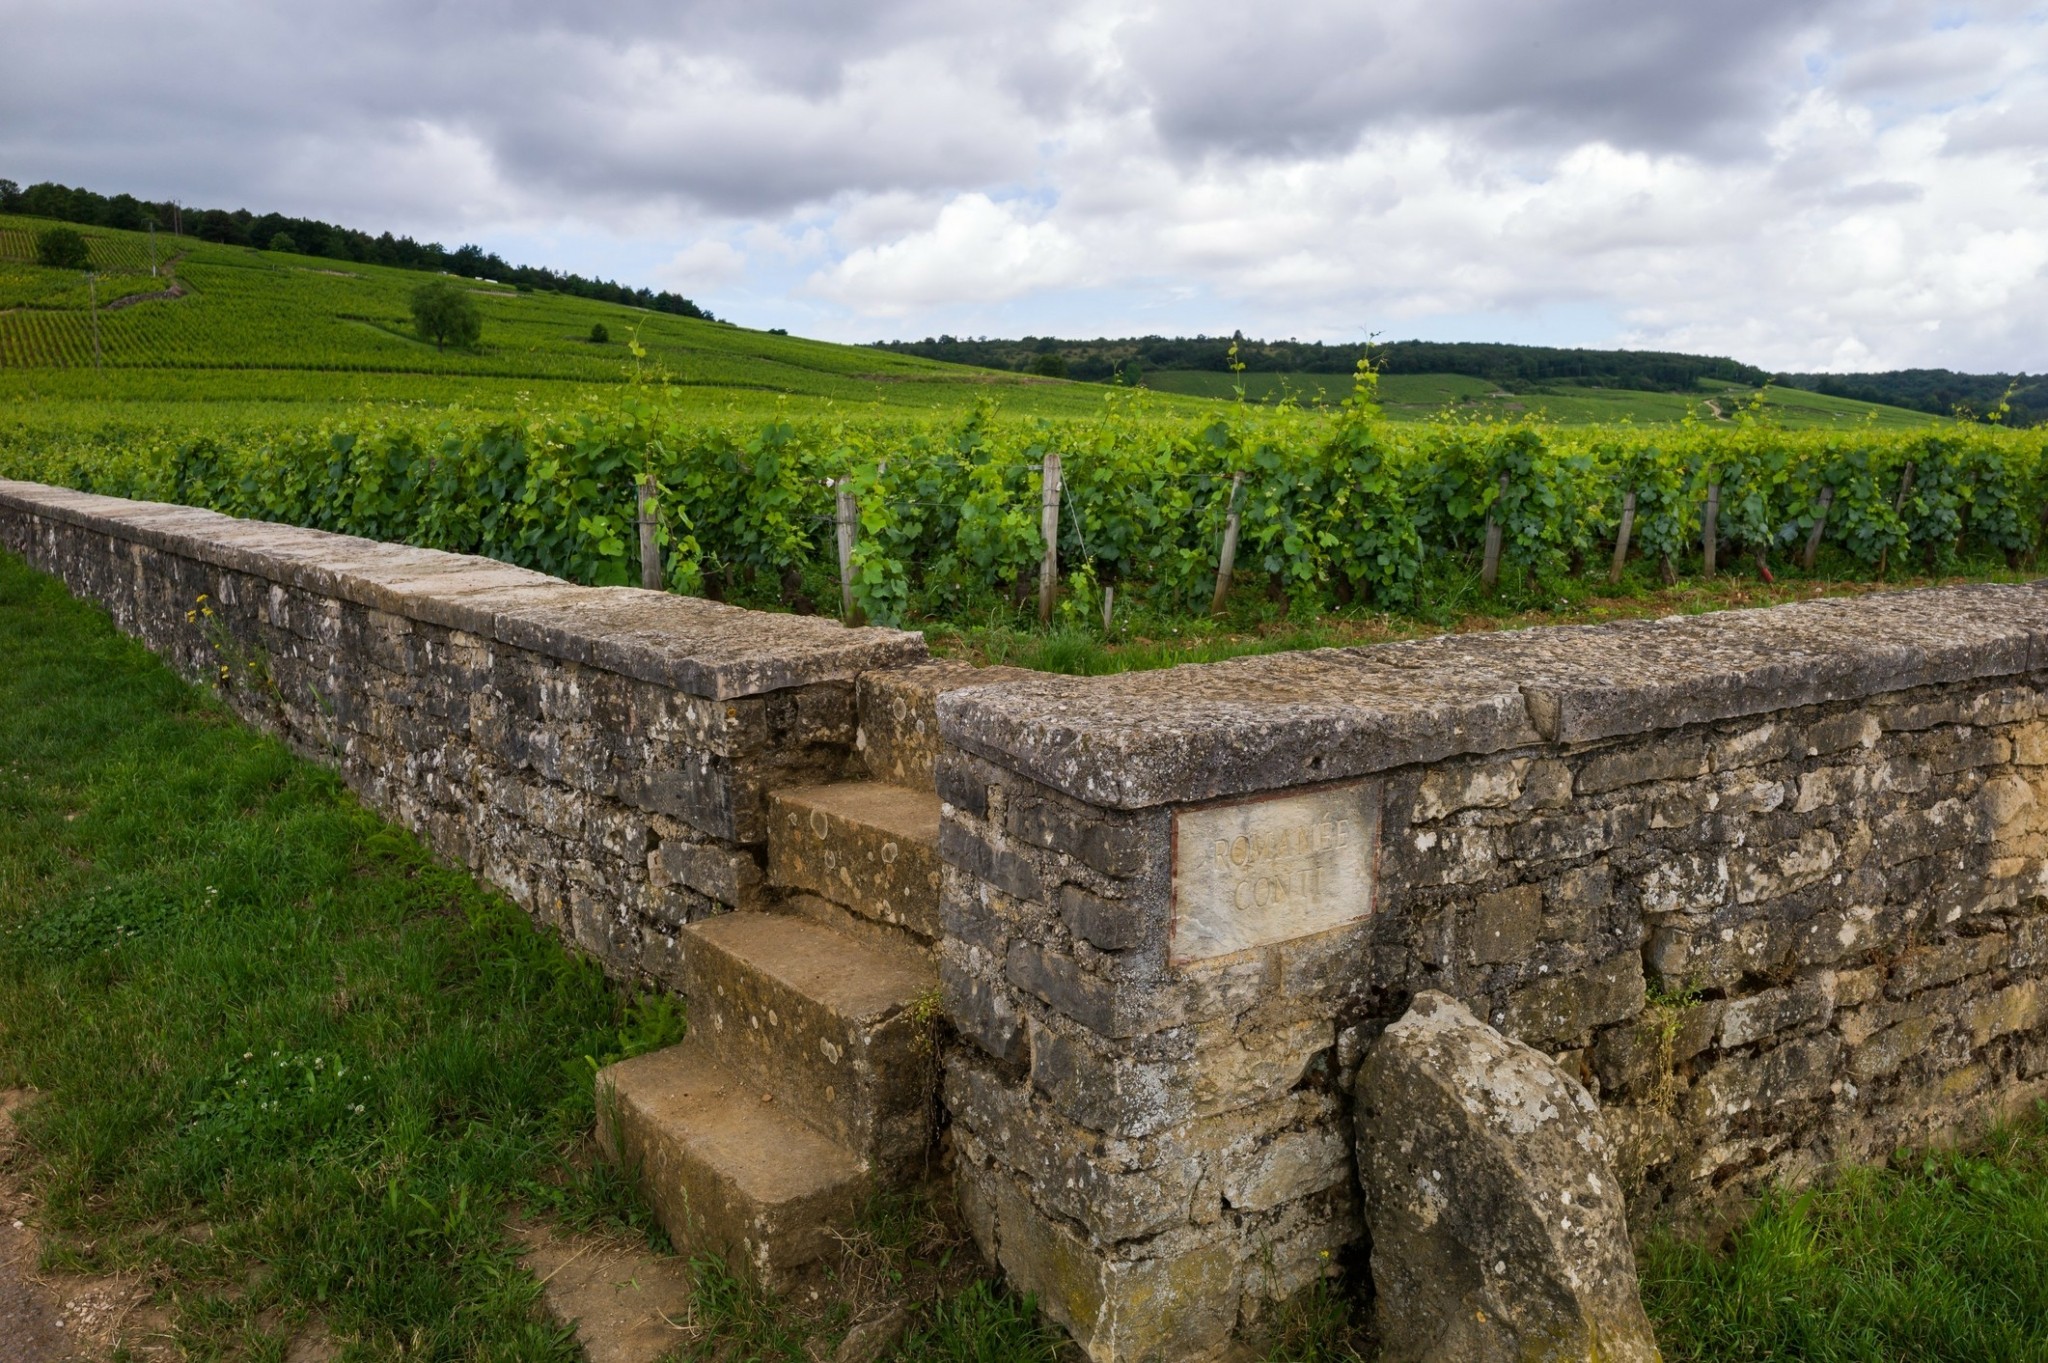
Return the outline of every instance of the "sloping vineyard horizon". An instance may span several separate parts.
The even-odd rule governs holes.
[[[633,489],[647,475],[659,484],[667,587],[769,608],[838,610],[842,592],[833,521],[840,490],[854,494],[858,523],[846,592],[865,619],[925,628],[943,648],[1086,672],[1475,625],[1712,607],[1936,577],[2014,578],[2030,571],[2043,530],[2044,436],[1812,394],[1715,382],[1690,395],[1588,389],[1573,410],[1543,410],[1545,396],[1479,393],[1459,375],[1359,375],[1311,400],[1280,375],[1220,375],[1187,395],[1057,381],[466,280],[486,326],[479,348],[442,352],[411,335],[405,304],[421,273],[159,237],[154,265],[139,234],[84,228],[99,280],[31,264],[36,221],[0,217],[0,474],[485,555],[592,583],[637,582]],[[1047,455],[1059,459],[1058,604],[1041,626],[1036,609]],[[1211,612],[1224,527],[1241,522],[1235,589]]]

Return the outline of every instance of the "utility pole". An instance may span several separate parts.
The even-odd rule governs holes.
[[[156,221],[152,216],[148,221],[151,267],[151,276],[156,277],[158,272],[156,250]]]

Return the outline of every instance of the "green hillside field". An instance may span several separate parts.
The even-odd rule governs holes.
[[[1382,374],[1379,397],[1389,418],[1422,421],[1442,414],[1509,419],[1532,415],[1572,426],[1627,421],[1639,424],[1679,421],[1690,415],[1707,424],[1732,425],[1735,415],[1755,396],[1756,388],[1717,381],[1702,381],[1697,395],[1563,385],[1539,392],[1508,393],[1484,379],[1452,374]],[[1874,424],[1887,429],[1922,427],[1944,420],[1925,413],[1776,386],[1766,391],[1765,404],[1777,424],[1799,429]],[[1290,397],[1310,407],[1339,401],[1352,390],[1348,376],[1319,373],[1246,372],[1241,378],[1247,401],[1270,402]],[[1143,387],[1161,392],[1217,399],[1234,399],[1238,378],[1226,373],[1189,370],[1152,370],[1143,375]]]
[[[246,406],[249,420],[275,421],[281,404],[307,409],[402,404],[496,410],[580,399],[636,376],[658,378],[722,418],[835,405],[909,413],[965,410],[990,397],[1012,416],[1074,416],[1100,410],[1104,387],[936,361],[876,347],[838,345],[564,295],[464,280],[485,318],[483,340],[476,349],[439,351],[414,335],[407,303],[423,272],[160,236],[84,227],[98,279],[34,264],[35,237],[55,223],[0,215],[0,404],[29,400],[54,415],[75,401],[97,413],[172,418],[188,403],[206,404],[213,420]],[[1384,375],[1380,395],[1390,418],[1415,421],[1443,414],[1508,420],[1530,415],[1565,424],[1698,420],[1727,425],[1754,389],[1704,380],[1698,396],[1570,386],[1534,393],[1505,394],[1483,379],[1448,374]],[[1796,390],[1774,389],[1765,398],[1774,420],[1787,427],[1925,426],[1926,414]],[[1143,381],[1167,411],[1185,413],[1237,395],[1231,374],[1155,369]],[[1242,376],[1247,400],[1264,403],[1289,395],[1308,406],[1331,404],[1350,393],[1348,375],[1256,372]],[[601,322],[612,339],[594,345],[590,329]]]
[[[1008,411],[1050,416],[1094,411],[1103,395],[1099,387],[944,364],[867,348],[831,344],[567,296],[463,280],[484,315],[483,340],[474,351],[439,351],[413,334],[408,298],[430,274],[159,236],[160,274],[150,275],[150,243],[144,234],[84,228],[96,267],[100,364],[94,365],[94,317],[84,276],[34,265],[34,236],[52,223],[0,216],[0,404],[13,399],[79,399],[94,402],[353,405],[366,401],[509,408],[520,399],[572,398],[640,374],[664,379],[716,411],[769,411],[787,398],[916,411],[965,408],[992,393]],[[592,326],[601,322],[611,335],[608,345],[590,342]],[[646,355],[636,360],[628,346],[635,337]]]

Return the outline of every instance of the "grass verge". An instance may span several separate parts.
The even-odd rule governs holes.
[[[1792,1358],[1814,1363],[1893,1363],[1897,1360],[1945,1360],[1949,1363],[2019,1363],[2048,1358],[2048,1116],[2039,1113],[1965,1151],[1901,1153],[1884,1167],[1847,1170],[1823,1189],[1769,1199],[1718,1247],[1664,1238],[1649,1245],[1640,1270],[1646,1299],[1669,1363],[1748,1363]]]
[[[577,1225],[646,1226],[604,1164],[579,1157],[591,1122],[591,1063],[665,1040],[677,1027],[675,1011],[624,996],[466,876],[434,864],[415,841],[364,812],[333,776],[249,730],[47,579],[0,554],[0,971],[0,1088],[31,1086],[46,1095],[21,1120],[46,1239],[46,1268],[87,1272],[146,1270],[190,1358],[274,1358],[310,1315],[357,1357],[573,1359],[574,1345],[543,1313],[502,1227],[514,1205]]]

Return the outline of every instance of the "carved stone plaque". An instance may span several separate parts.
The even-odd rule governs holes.
[[[1380,791],[1376,782],[1188,809],[1174,814],[1172,963],[1181,965],[1312,935],[1366,919],[1373,913],[1380,816]]]

